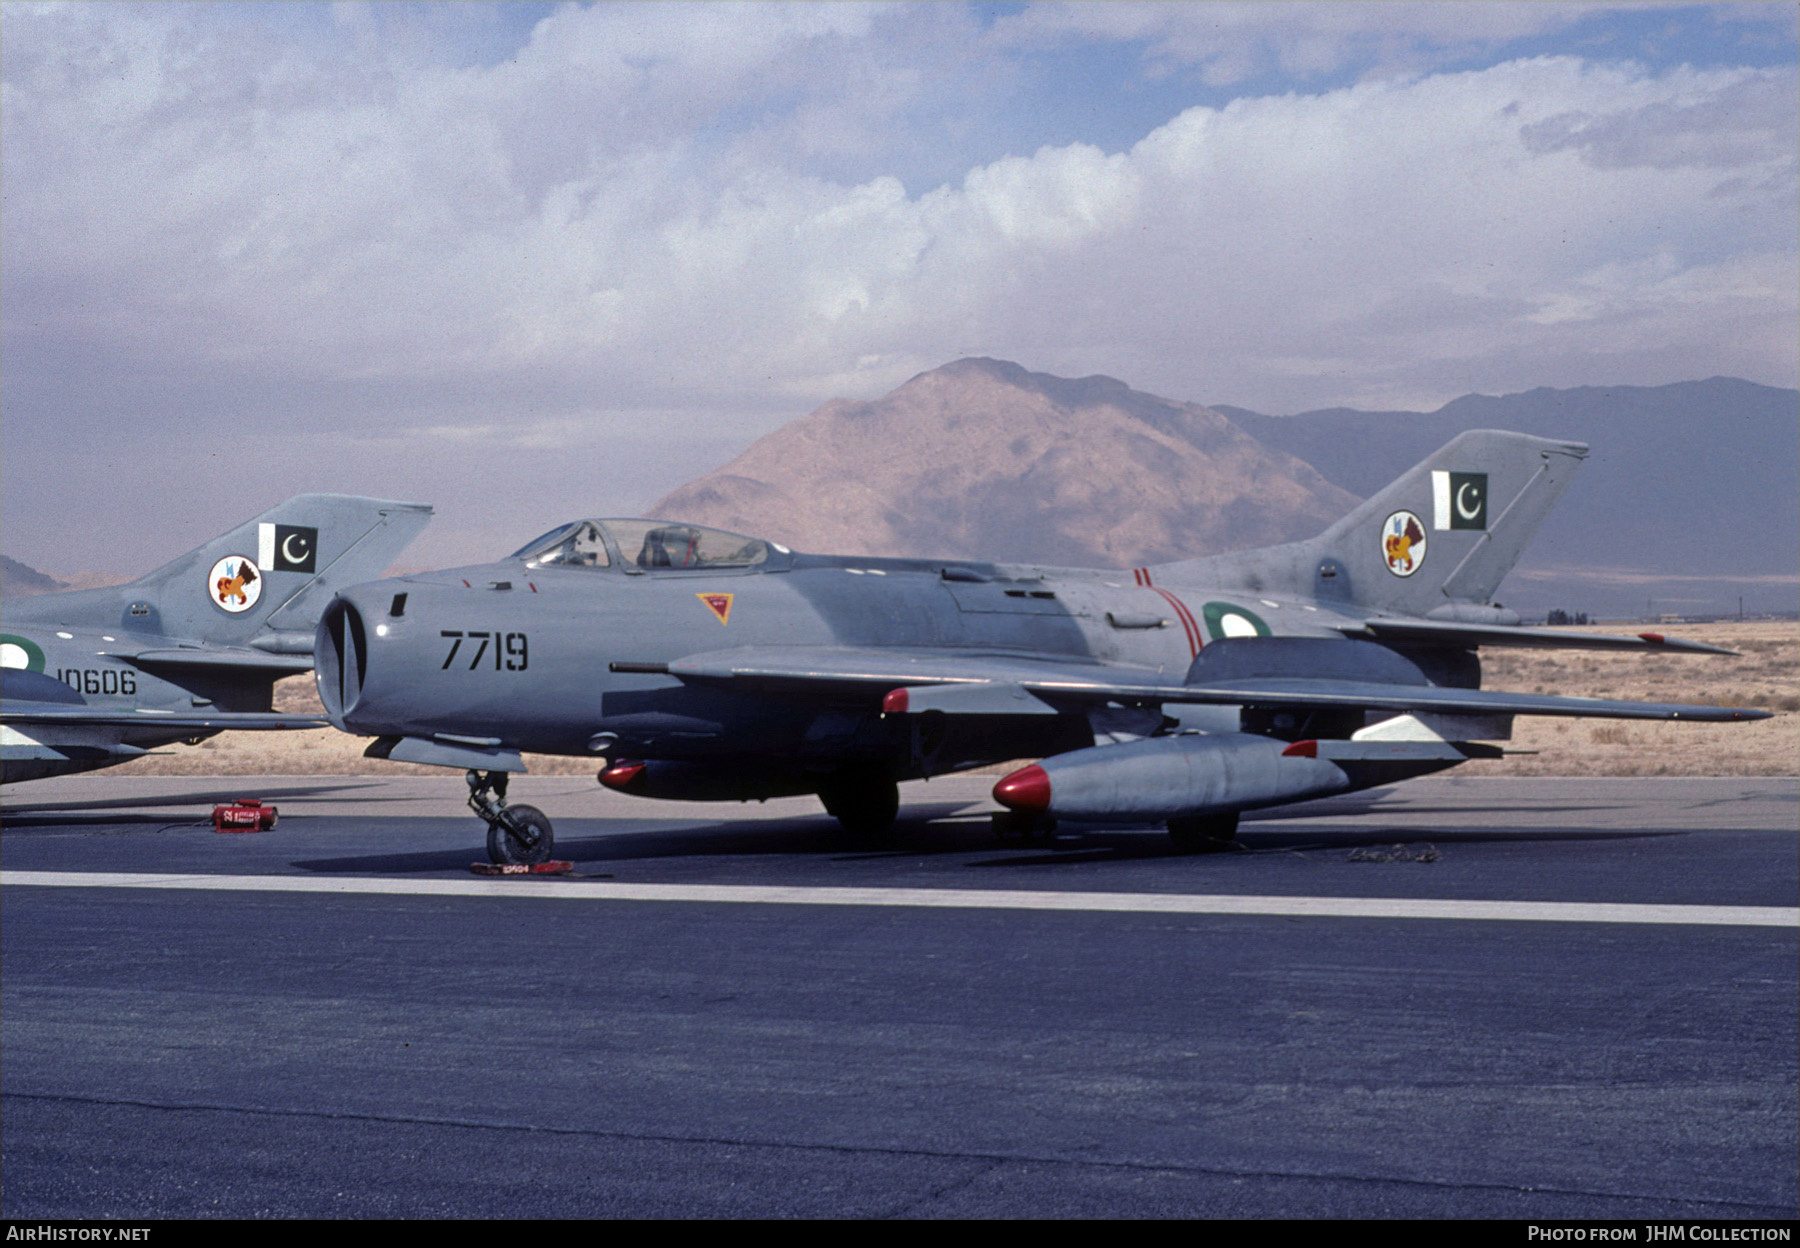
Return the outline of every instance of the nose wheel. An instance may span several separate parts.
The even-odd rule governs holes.
[[[554,844],[552,824],[542,811],[530,805],[509,805],[505,799],[509,773],[469,770],[465,778],[470,790],[468,801],[470,808],[488,824],[487,844],[490,861],[496,864],[538,864],[549,860]]]

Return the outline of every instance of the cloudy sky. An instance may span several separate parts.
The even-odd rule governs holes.
[[[1800,381],[1797,5],[1544,4],[421,4],[0,4],[0,550],[50,572],[141,571],[301,489],[433,501],[440,517],[406,559],[436,565],[494,555],[571,514],[629,514],[830,397],[875,398],[916,373],[964,355],[992,355],[1066,377],[1104,372],[1162,396],[1284,413],[1337,404],[1430,409],[1462,393],[1735,376],[1786,387]]]

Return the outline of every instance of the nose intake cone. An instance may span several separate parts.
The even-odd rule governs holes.
[[[1051,800],[1050,778],[1041,766],[1033,764],[1010,774],[999,781],[993,789],[994,801],[1014,811],[1026,814],[1041,814],[1048,810]]]

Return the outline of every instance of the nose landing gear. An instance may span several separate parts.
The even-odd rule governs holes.
[[[508,805],[505,799],[509,776],[503,771],[480,772],[469,769],[465,777],[470,790],[468,801],[470,808],[488,824],[487,846],[490,861],[496,864],[539,864],[549,860],[554,845],[552,824],[542,811],[530,805]]]
[[[899,807],[898,787],[891,774],[878,766],[848,767],[821,781],[818,793],[827,813],[837,819],[843,831],[858,840],[874,840],[889,830],[896,819]]]

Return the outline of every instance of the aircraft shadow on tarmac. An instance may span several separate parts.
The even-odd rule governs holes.
[[[202,788],[155,796],[137,795],[110,799],[51,802],[4,802],[4,821],[9,825],[53,824],[72,820],[55,818],[59,815],[80,815],[86,812],[126,809],[140,811],[152,807],[208,806],[232,802],[246,795],[246,790],[254,790],[254,796],[266,803],[284,799],[304,800],[325,794],[340,793],[379,786],[368,781],[338,784],[306,784],[276,789],[254,785],[237,785]],[[168,816],[147,814],[137,817],[137,821],[168,822]],[[370,794],[364,800],[374,801],[406,799],[386,799]],[[128,821],[128,817],[118,817],[118,821]]]
[[[827,815],[690,823],[683,821],[565,820],[554,854],[579,866],[655,859],[742,858],[793,855],[826,857],[847,863],[942,855],[1001,854],[969,863],[974,867],[1067,865],[1183,856],[1160,829],[1078,824],[1028,839],[998,839],[985,811],[971,813],[968,803],[913,804],[892,829],[877,841],[851,842]],[[1406,826],[1380,825],[1351,829],[1260,826],[1300,817],[1284,815],[1247,818],[1237,842],[1221,843],[1221,853],[1351,852],[1378,847],[1544,841],[1624,840],[1685,835],[1675,830],[1597,831],[1590,827]],[[482,846],[472,841],[468,848],[293,860],[293,868],[324,874],[398,874],[465,869],[485,856]],[[620,830],[585,836],[582,831],[612,825]]]
[[[20,816],[8,811],[0,825],[0,835],[16,835],[29,832],[54,832],[60,830],[101,830],[149,825],[166,828],[212,829],[210,818],[204,815],[183,816],[174,814],[158,814],[137,812],[112,814],[101,818],[75,813]]]
[[[846,856],[896,852],[902,844],[913,854],[932,852],[968,852],[978,840],[992,844],[987,816],[951,818],[969,807],[968,802],[914,803],[884,838],[877,842],[853,843],[829,816],[821,814],[763,820],[700,821],[563,818],[559,822],[554,857],[578,863],[658,858],[834,854]],[[294,868],[325,873],[401,873],[452,868],[466,870],[471,861],[485,860],[485,848],[472,840],[468,849],[365,855],[293,861]],[[580,830],[613,828],[621,830],[583,837]]]
[[[1414,800],[1412,792],[1405,789],[1389,787],[1248,812],[1242,817],[1245,823],[1349,817],[1378,817],[1385,813],[1403,813],[1409,816],[1430,816],[1493,815],[1494,809],[1492,802],[1470,801],[1441,801],[1428,803]],[[1597,799],[1582,801],[1557,801],[1554,809],[1570,812],[1618,810],[1627,808],[1631,803]]]

